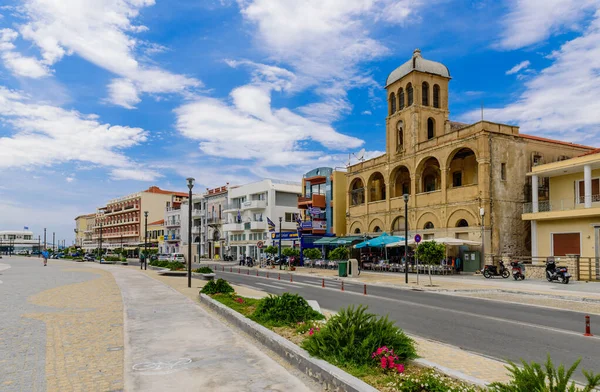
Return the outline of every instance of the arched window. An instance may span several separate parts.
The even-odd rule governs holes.
[[[355,234],[360,234],[361,232],[360,228],[356,228],[354,231]]]
[[[389,99],[390,101],[390,115],[394,114],[396,111],[396,100],[394,92],[393,94],[392,92]]]
[[[413,103],[413,88],[411,83],[409,83],[406,88],[408,97],[408,101],[407,106],[411,106]]]
[[[435,137],[435,122],[433,118],[428,118],[427,123],[427,139],[429,140]]]
[[[422,105],[424,106],[428,106],[429,104],[429,86],[427,82],[423,82],[422,85]]]
[[[375,226],[374,228],[374,232],[377,233],[377,232],[381,232],[381,228],[379,226]]]
[[[464,219],[461,219],[457,222],[456,227],[467,227],[469,226],[468,222]]]
[[[404,95],[404,91],[401,87],[398,92],[399,110],[400,110],[404,109],[405,105]]]
[[[435,84],[433,87],[433,106],[436,108],[440,108],[439,97],[440,90],[439,85]]]
[[[429,221],[430,222],[427,222],[424,226],[424,228],[425,230],[434,229],[434,227],[433,223]]]
[[[403,122],[402,120],[397,123],[397,151],[399,151],[403,150],[403,144],[404,140],[403,139]]]

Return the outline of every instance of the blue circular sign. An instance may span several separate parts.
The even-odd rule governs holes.
[[[416,234],[414,238],[415,242],[417,243],[421,242],[421,236],[418,234]]]

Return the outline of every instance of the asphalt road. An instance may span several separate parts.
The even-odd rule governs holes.
[[[270,278],[266,278],[267,270],[260,270],[260,276],[256,277],[256,269],[250,271],[250,276],[243,267],[240,274],[237,267],[224,266],[225,272],[220,265],[216,272],[217,278],[221,277],[233,283],[276,294],[287,292],[300,294],[306,299],[316,299],[322,308],[335,311],[350,305],[367,304],[370,312],[387,316],[408,333],[442,342],[493,358],[504,360],[545,362],[548,353],[556,365],[562,362],[569,366],[580,357],[582,361],[575,375],[576,380],[585,381],[580,369],[600,371],[600,317],[591,315],[592,333],[596,327],[597,337],[584,337],[584,313],[510,303],[453,296],[421,291],[372,286],[367,286],[367,295],[363,294],[364,284],[345,283],[343,293],[340,280],[325,279],[326,288],[322,288],[323,279],[304,276],[294,275],[291,283],[289,275],[284,272],[279,276],[279,270],[269,270]]]

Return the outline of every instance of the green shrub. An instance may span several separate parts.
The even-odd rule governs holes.
[[[371,356],[379,347],[386,346],[392,349],[401,361],[417,357],[414,341],[407,336],[386,317],[377,318],[377,316],[366,312],[367,308],[361,305],[357,309],[352,306],[342,310],[336,315],[331,318],[319,332],[311,336],[302,343],[302,347],[312,355],[326,360],[334,365],[343,365],[347,364],[356,366],[373,365]]]
[[[234,293],[234,290],[228,282],[223,279],[218,279],[217,281],[211,280],[204,286],[200,292],[201,293],[209,295],[221,293]]]
[[[481,389],[457,381],[445,376],[438,374],[433,370],[429,369],[417,374],[399,374],[396,382],[395,382],[397,390],[404,392],[475,392]]]
[[[285,293],[280,296],[275,296],[271,295],[261,300],[251,318],[260,323],[272,326],[279,326],[294,325],[301,321],[318,320],[325,318],[322,314],[312,309],[305,299],[295,294]]]
[[[174,262],[168,262],[166,266],[167,269],[168,267],[171,271],[175,271],[185,269],[185,265],[183,263],[176,261],[172,261]]]
[[[194,270],[193,271],[193,272],[205,274],[210,274],[214,273],[212,269],[208,267],[204,266],[206,267],[201,267]]]
[[[114,256],[107,256],[103,258],[105,259],[103,260],[108,261],[120,261],[120,257]]]
[[[507,383],[494,383],[490,385],[490,391],[499,392],[517,392],[524,391],[547,392],[589,392],[600,385],[600,374],[596,374],[582,370],[588,384],[582,389],[577,388],[571,378],[581,360],[577,360],[566,372],[563,363],[556,369],[553,364],[549,354],[544,368],[539,364],[535,362],[528,363],[522,360],[523,369],[517,367],[514,363],[509,361],[507,368],[511,374],[512,380]]]
[[[315,248],[311,248],[307,249],[304,249],[303,252],[304,257],[311,259],[320,259],[322,256],[321,252],[319,249]]]
[[[345,247],[341,246],[329,252],[329,259],[332,260],[344,260],[348,259],[349,255],[349,250]]]

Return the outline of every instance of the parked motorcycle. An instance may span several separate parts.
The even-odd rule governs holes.
[[[485,265],[485,266],[482,272],[484,277],[489,279],[490,278],[500,276],[505,279],[509,277],[511,273],[507,270],[502,261],[500,261],[498,267],[494,265]]]
[[[525,268],[524,264],[518,261],[514,261],[510,263],[512,267],[512,275],[515,280],[524,280],[525,278]]]
[[[557,266],[554,260],[548,260],[546,263],[546,277],[549,282],[558,281],[564,284],[568,284],[571,276],[568,272],[568,268],[566,267]]]

